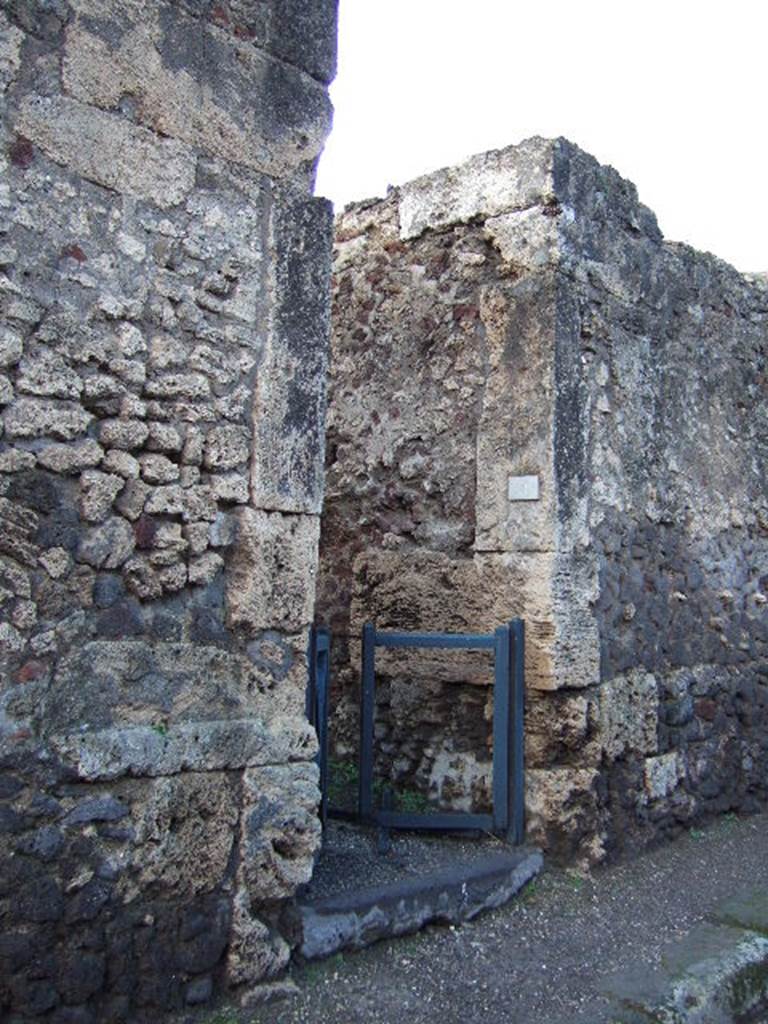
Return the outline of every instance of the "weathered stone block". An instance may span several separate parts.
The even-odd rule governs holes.
[[[37,350],[33,355],[29,355],[22,359],[19,367],[16,384],[17,390],[22,393],[40,396],[67,399],[78,399],[83,392],[84,385],[80,376],[68,366],[62,357],[57,353]]]
[[[235,895],[233,905],[232,933],[229,945],[227,965],[227,978],[230,985],[237,986],[269,979],[284,970],[290,960],[290,946],[275,930],[271,929],[254,914],[249,893],[241,888]]]
[[[157,779],[149,783],[133,783],[127,791],[132,800],[132,816],[135,833],[132,876],[129,884],[135,895],[152,886],[161,887],[164,892],[184,898],[216,890],[226,880],[240,807],[239,781],[234,777],[221,772],[205,772]]]
[[[237,512],[238,534],[228,564],[226,589],[227,619],[230,627],[249,637],[265,629],[279,629],[296,632],[312,621],[319,522],[314,516],[262,512],[248,508]]]
[[[132,456],[127,452],[116,449],[111,449],[104,455],[102,468],[105,472],[118,474],[126,479],[136,479],[140,473],[140,463]]]
[[[23,350],[23,340],[20,335],[8,327],[4,326],[0,330],[0,366],[6,368],[19,362],[22,356]]]
[[[158,137],[154,132],[127,123],[122,117],[101,111],[70,98],[32,95],[22,102],[16,123],[17,129],[54,160],[89,180],[114,190],[150,200],[162,207],[176,206],[194,186],[195,156],[185,145],[172,139]]]
[[[271,284],[276,311],[257,376],[253,410],[254,424],[251,493],[255,507],[272,510],[319,513],[322,500],[324,445],[325,389],[329,327],[329,314],[326,297],[329,285],[329,255],[332,236],[331,207],[323,200],[281,204],[276,208],[272,226],[273,244],[279,255]]]
[[[149,432],[148,425],[140,420],[124,419],[108,419],[102,421],[99,426],[99,437],[102,445],[124,450],[132,450],[142,447],[147,439]]]
[[[3,420],[7,436],[13,438],[27,438],[50,437],[64,441],[71,440],[84,433],[94,417],[77,403],[67,402],[56,403],[40,399],[26,398],[17,400],[4,411]]]
[[[213,470],[222,470],[233,469],[248,459],[249,453],[249,433],[244,427],[213,427],[206,436],[205,449],[203,461],[206,468]]]
[[[163,455],[144,454],[139,459],[142,477],[145,481],[151,484],[164,484],[172,482],[179,478],[179,466]]]
[[[212,495],[216,498],[217,502],[247,504],[249,499],[249,481],[247,476],[237,473],[225,473],[223,474],[213,474],[209,478]]]
[[[601,817],[596,786],[599,778],[599,770],[592,768],[551,768],[543,770],[531,769],[526,773],[526,816],[528,833],[532,840],[540,844],[554,856],[566,859],[578,858],[588,864],[598,862],[604,858],[604,835],[600,826]]]
[[[477,215],[491,216],[508,211],[525,210],[536,206],[555,193],[552,171],[552,141],[534,137],[519,146],[477,155],[457,167],[416,179],[401,188],[399,201],[400,233],[404,240],[414,238],[427,228],[437,229],[456,223],[468,222]]]
[[[114,569],[122,565],[131,555],[135,546],[134,534],[129,524],[117,516],[112,516],[102,523],[85,531],[77,549],[77,559],[95,568]]]
[[[85,781],[109,781],[127,776],[146,777],[173,775],[183,771],[204,772],[230,770],[253,766],[305,761],[316,753],[316,737],[312,727],[299,717],[275,715],[267,721],[256,718],[181,722],[166,728],[143,725],[108,728],[50,736],[50,744],[58,756]]]
[[[92,0],[78,0],[76,8],[80,16],[69,25],[65,45],[64,80],[67,91],[81,101],[110,110],[117,108],[123,95],[131,95],[139,123],[217,156],[279,176],[317,158],[330,128],[331,111],[325,88],[300,70],[272,59],[246,42],[189,18],[174,5],[160,4],[145,12],[145,20],[128,28],[121,21],[119,10],[106,11]],[[326,24],[330,11],[314,11],[314,24]],[[94,32],[88,14],[102,18],[102,34]],[[301,39],[304,33],[288,18],[283,19]],[[308,16],[303,10],[297,21],[302,25]]]
[[[640,670],[628,673],[603,684],[599,691],[599,716],[601,740],[606,756],[612,760],[622,756],[637,753],[645,755],[655,753],[657,749],[657,729],[659,718],[659,703],[657,682],[653,675]]]
[[[80,476],[80,511],[82,518],[90,522],[101,522],[107,517],[116,498],[125,485],[123,477],[114,474],[104,473],[94,470],[85,470]]]
[[[272,0],[266,45],[272,53],[291,64],[301,67],[319,81],[327,84],[331,82],[336,72],[336,22],[337,0],[318,0],[308,12],[301,0]]]
[[[10,24],[4,14],[0,14],[0,91],[4,92],[11,81],[15,78],[20,66],[20,51],[24,36],[23,32],[15,26]]]
[[[316,813],[319,797],[317,765],[311,763],[248,769],[243,775],[244,797],[240,851],[240,881],[255,903],[285,898],[310,879],[315,853],[321,841],[321,826]]]
[[[93,440],[88,439],[74,444],[50,444],[38,451],[36,456],[38,464],[55,472],[66,474],[77,473],[84,469],[95,467],[101,462],[104,456],[104,449]]]
[[[224,560],[214,552],[208,552],[199,557],[191,560],[189,564],[189,582],[196,585],[206,585],[212,581],[224,565]]]
[[[668,797],[676,788],[685,777],[685,764],[682,756],[677,750],[668,753],[646,758],[644,762],[643,778],[645,790],[648,800],[658,800]]]

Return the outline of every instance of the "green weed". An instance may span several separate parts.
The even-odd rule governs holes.
[[[585,880],[583,876],[574,871],[566,871],[565,874],[570,886],[574,892],[580,892],[584,885]]]
[[[241,1024],[241,1019],[234,1010],[224,1009],[215,1012],[212,1016],[205,1018],[203,1024]]]
[[[395,793],[395,805],[398,810],[409,813],[427,813],[430,809],[430,802],[422,792],[406,789]]]
[[[359,782],[358,766],[353,762],[329,760],[328,767],[328,797],[331,805],[342,806],[355,801]],[[408,788],[394,790],[394,808],[405,813],[427,813],[431,807],[429,800],[422,792]],[[375,803],[380,804],[387,784],[381,779],[373,779],[373,795]]]

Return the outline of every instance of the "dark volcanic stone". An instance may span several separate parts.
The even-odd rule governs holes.
[[[50,861],[56,858],[63,844],[63,835],[60,829],[53,826],[44,826],[24,836],[18,847],[20,851],[44,861]]]
[[[0,774],[0,799],[8,799],[17,795],[23,787],[24,783],[16,777],[6,773]]]
[[[190,626],[190,639],[195,642],[203,644],[226,645],[230,642],[230,636],[220,617],[215,610],[205,607],[194,609]]]
[[[102,954],[89,953],[82,950],[75,950],[61,958],[58,981],[58,988],[64,1001],[71,1004],[76,1004],[84,1002],[101,989],[105,972],[105,960]]]
[[[31,979],[24,975],[18,975],[10,979],[9,986],[15,1006],[23,1013],[36,1017],[55,1006],[58,1001],[58,996],[54,986],[48,979]]]
[[[185,1001],[187,1005],[197,1005],[207,1002],[211,997],[213,989],[213,983],[210,975],[206,975],[193,981],[187,986],[185,993]]]
[[[53,878],[44,876],[35,878],[23,886],[16,896],[15,903],[16,913],[19,919],[37,923],[54,922],[60,919],[63,913],[64,902],[59,885]]]
[[[6,961],[7,967],[12,974],[31,962],[35,957],[38,951],[38,947],[34,933],[28,932],[23,933],[13,932],[0,933],[0,958]]]
[[[2,806],[0,809],[0,834],[7,833],[17,833],[23,829],[23,817],[16,811],[12,808],[7,806]]]
[[[103,609],[110,607],[125,594],[125,589],[121,577],[113,574],[100,574],[96,579],[93,589],[93,600],[96,607]]]
[[[167,641],[173,641],[181,639],[183,629],[181,620],[176,616],[172,614],[160,613],[156,612],[152,618],[149,632],[155,639]]]
[[[59,1007],[54,1012],[51,1018],[51,1024],[97,1024],[97,1019],[91,1010],[84,1007]]]
[[[118,821],[129,813],[126,806],[111,796],[104,796],[85,800],[73,808],[65,817],[64,824],[68,826],[96,821]]]
[[[61,810],[61,806],[56,799],[46,794],[36,794],[30,802],[27,812],[30,817],[38,818],[58,816]]]
[[[141,635],[144,631],[144,625],[140,605],[132,599],[118,600],[99,615],[96,622],[96,632],[99,637],[107,639],[119,639],[125,637]]]
[[[230,910],[226,900],[209,900],[202,909],[202,915],[207,917],[208,927],[201,931],[195,930],[195,936],[180,946],[176,955],[176,961],[178,968],[189,973],[201,973],[216,966],[228,941]],[[191,917],[196,918],[194,911]]]
[[[103,880],[94,878],[78,891],[70,901],[67,907],[65,918],[68,923],[73,923],[92,920],[97,917],[101,909],[108,901],[111,894],[111,886]]]

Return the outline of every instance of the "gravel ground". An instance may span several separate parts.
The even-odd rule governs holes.
[[[546,871],[516,901],[460,927],[433,927],[414,936],[386,941],[358,953],[340,954],[327,961],[295,967],[292,976],[300,991],[293,998],[253,1009],[240,1016],[211,1014],[207,1019],[256,1024],[401,1024],[470,1024],[497,1021],[504,1024],[612,1024],[619,1018],[601,991],[606,974],[642,963],[653,967],[664,944],[682,937],[724,898],[768,887],[768,814],[739,819],[731,815],[625,863],[598,870],[588,877],[561,870]]]
[[[378,831],[329,820],[322,848],[311,882],[300,895],[303,903],[329,896],[427,874],[444,868],[467,864],[507,848],[505,843],[492,836],[480,837],[427,835],[415,833],[391,833],[387,851],[378,851]]]

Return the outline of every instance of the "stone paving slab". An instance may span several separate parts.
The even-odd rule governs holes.
[[[414,932],[431,922],[455,923],[472,919],[483,910],[500,906],[511,898],[542,869],[543,859],[539,849],[519,848],[509,852],[492,854],[470,864],[453,865],[438,871],[385,884],[346,892],[299,905],[303,938],[300,947],[301,956],[308,960],[326,957],[342,949],[360,949],[380,939]]]
[[[736,896],[724,901],[711,916],[711,919],[727,924],[738,926],[768,935],[768,889],[760,889],[745,895]]]
[[[636,966],[616,974],[607,980],[606,991],[617,1000],[620,1023],[651,1022],[655,1024],[731,1024],[745,1020],[765,1020],[768,1016],[768,935],[751,929],[717,922],[717,918],[756,920],[764,923],[768,897],[767,892],[755,894],[755,905],[744,896],[726,903],[711,915],[714,920],[701,922],[683,938],[663,948],[660,965],[654,969]],[[752,1016],[761,1007],[766,1009],[766,1017]]]

